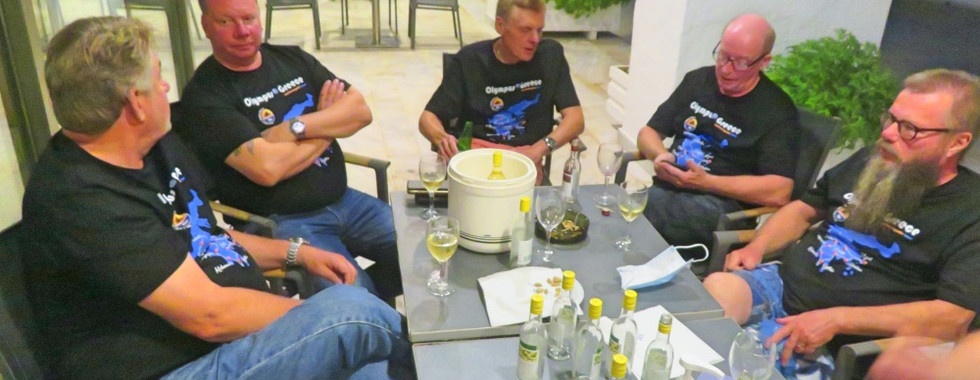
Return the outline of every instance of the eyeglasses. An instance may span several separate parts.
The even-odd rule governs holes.
[[[887,128],[893,124],[897,124],[899,135],[903,140],[910,141],[916,139],[920,132],[935,132],[948,133],[952,131],[950,128],[920,128],[910,122],[904,120],[900,120],[894,117],[890,112],[887,111],[881,114],[881,118],[882,128]]]
[[[717,64],[721,67],[731,61],[733,68],[737,71],[745,71],[760,62],[767,54],[763,54],[759,57],[751,62],[746,59],[736,59],[729,56],[725,53],[717,51],[720,44],[720,40],[714,48],[712,52],[712,56]]]

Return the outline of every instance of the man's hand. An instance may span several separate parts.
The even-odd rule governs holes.
[[[453,157],[454,155],[458,153],[457,141],[458,141],[456,137],[448,133],[444,133],[444,135],[437,145],[438,153],[439,155],[444,157],[447,161]]]
[[[344,83],[338,79],[333,79],[325,82],[321,89],[317,105],[317,110],[319,111],[328,108],[347,94],[344,88]]]
[[[339,254],[327,251],[308,245],[302,245],[297,253],[297,262],[312,274],[322,277],[332,282],[340,284],[352,284],[357,276],[356,268],[343,256]]]
[[[701,166],[688,159],[686,163],[687,170],[678,168],[670,164],[673,160],[664,156],[670,155],[672,158],[674,154],[666,153],[656,157],[654,161],[654,168],[658,178],[672,184],[677,187],[682,188],[699,190],[703,189],[703,185],[707,182],[708,174]]]
[[[836,334],[844,316],[840,308],[828,308],[815,310],[792,316],[777,319],[776,322],[785,325],[774,333],[765,343],[766,347],[770,347],[787,337],[781,356],[781,363],[786,366],[794,351],[803,354],[810,354],[831,340]]]
[[[537,165],[541,163],[544,156],[544,152],[540,152],[534,148],[534,145],[513,146],[513,150],[526,156],[534,163]]]
[[[746,270],[753,270],[761,263],[764,253],[762,249],[758,249],[750,245],[731,252],[725,257],[725,271]]]

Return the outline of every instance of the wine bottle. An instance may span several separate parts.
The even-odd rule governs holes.
[[[530,211],[531,202],[531,198],[527,196],[521,197],[519,206],[520,212],[511,230],[510,257],[509,263],[512,268],[529,265],[532,251],[534,228],[534,222],[533,215]]]
[[[602,311],[602,301],[596,297],[589,300],[588,321],[581,324],[575,336],[574,355],[574,378],[595,380],[599,379],[602,362],[602,354],[604,347],[604,343],[602,334],[598,326]]]
[[[609,351],[609,355],[622,354],[628,359],[632,360],[634,351],[637,332],[637,325],[633,318],[637,294],[634,290],[626,290],[623,297],[621,313],[619,317],[615,320],[611,328],[608,343]],[[608,368],[607,376],[611,376],[611,364]]]
[[[544,364],[545,359],[544,354],[548,343],[546,326],[542,321],[541,315],[543,303],[543,295],[536,294],[531,296],[530,314],[528,320],[522,327],[519,340],[517,373],[519,380],[539,380],[543,378]]]
[[[649,346],[646,352],[643,369],[642,380],[669,380],[673,358],[673,348],[669,342],[669,338],[672,322],[672,316],[667,313],[663,313],[660,318],[657,337]]]
[[[567,360],[571,355],[571,348],[573,341],[577,317],[577,309],[575,304],[571,297],[571,291],[574,284],[575,272],[568,270],[563,272],[563,276],[562,285],[560,293],[556,299],[552,310],[551,319],[548,326],[549,334],[549,347],[548,356],[554,360]]]
[[[472,141],[472,129],[473,125],[472,121],[466,121],[462,132],[457,140],[457,149],[461,152],[466,151],[471,149]]]
[[[492,155],[493,159],[493,164],[490,175],[488,177],[489,180],[501,180],[506,179],[502,171],[502,152],[495,150]]]

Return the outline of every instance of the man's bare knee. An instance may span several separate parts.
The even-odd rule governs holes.
[[[703,284],[712,296],[723,307],[725,316],[732,318],[741,325],[747,322],[751,312],[752,302],[752,295],[750,287],[746,281],[740,277],[731,273],[717,272],[710,275],[704,280]]]

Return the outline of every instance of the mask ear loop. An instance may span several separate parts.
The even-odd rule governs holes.
[[[699,247],[704,251],[704,257],[696,259],[691,259],[687,261],[688,264],[702,262],[709,258],[709,251],[707,247],[703,244],[692,244],[694,245],[679,246],[675,246],[675,249],[689,249]]]

